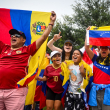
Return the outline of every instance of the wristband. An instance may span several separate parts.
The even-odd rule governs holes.
[[[54,39],[53,37],[53,41],[57,41]]]
[[[53,26],[53,24],[49,23],[49,25]]]

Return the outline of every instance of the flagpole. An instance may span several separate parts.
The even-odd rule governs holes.
[[[89,30],[86,30],[87,41],[87,45],[89,45]]]

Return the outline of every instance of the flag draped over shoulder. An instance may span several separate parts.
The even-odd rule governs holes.
[[[63,79],[63,84],[62,85],[64,89],[64,91],[65,93],[68,85],[69,76],[70,72],[69,73],[68,66],[75,63],[71,60],[67,60],[69,61],[64,61],[67,63],[62,63],[61,65],[61,69],[62,71],[60,75],[61,79]],[[80,67],[83,63],[83,65],[86,70],[86,78],[83,79],[83,83],[81,87],[81,89],[85,89],[89,82],[90,77],[93,76],[92,70],[90,66],[82,60],[81,61],[79,64]],[[64,95],[64,94],[63,93],[63,95]]]
[[[0,8],[0,40],[7,44],[10,44],[10,39],[9,30],[14,28],[15,29],[24,32],[24,33],[26,36],[26,40],[25,45],[27,46],[31,44],[39,38],[40,38],[44,31],[48,25],[50,21],[50,17],[51,13],[49,12],[42,12],[32,11],[22,10],[8,9]],[[36,87],[36,80],[33,78],[35,77],[37,72],[38,72],[38,68],[43,62],[44,57],[45,59],[46,48],[47,40],[46,40],[39,49],[36,53],[31,59],[29,64],[28,75],[17,83],[19,84],[17,85],[21,86],[25,85],[29,83],[29,90],[28,94],[30,91],[33,95]],[[30,100],[32,100],[26,104],[31,104],[33,103],[32,98],[34,101],[34,96],[30,96]],[[33,92],[31,91],[30,90],[33,90]],[[39,72],[40,74],[40,71]]]
[[[98,27],[92,26],[90,30],[87,31],[87,37],[88,41],[87,39],[87,44],[91,45],[100,46],[109,46],[110,44],[110,26]]]

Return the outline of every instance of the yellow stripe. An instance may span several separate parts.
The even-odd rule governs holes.
[[[44,31],[44,30],[41,32],[37,32],[36,30],[36,26],[40,25],[41,26],[45,26],[47,27],[50,21],[50,17],[51,13],[45,12],[39,12],[33,11],[31,15],[31,21],[30,25],[31,29],[30,27],[31,35],[31,39],[32,37],[31,42],[32,43],[38,39],[39,38],[40,38]],[[39,63],[39,67],[43,64],[43,61],[45,57],[46,50],[47,44],[47,42],[48,38],[42,45],[37,52],[31,59],[29,65],[28,73],[29,73],[33,70],[34,72],[38,66]],[[28,85],[29,90],[28,88],[28,95],[27,93],[25,105],[33,104],[34,102],[34,98],[36,86],[36,81],[35,79],[30,83]],[[38,74],[40,73],[41,68],[39,68]],[[33,26],[34,24],[35,26],[35,27]],[[33,69],[34,67],[34,71]]]
[[[101,30],[106,31],[110,31],[110,26],[105,26],[101,27],[91,26],[91,29],[89,30]]]
[[[32,11],[31,19],[30,28],[31,26],[30,32],[31,30],[31,39],[32,37],[31,42],[32,43],[37,40],[37,39],[41,37],[40,33],[41,34],[43,34],[44,30],[43,32],[38,32],[36,31],[37,34],[36,35],[33,31],[33,29],[37,29],[33,27],[33,24],[36,24],[36,26],[40,25],[41,26],[46,26],[47,27],[50,21],[50,17],[51,13],[45,12],[40,12]],[[36,64],[36,62],[37,64],[39,59],[39,65],[40,65],[42,61],[45,56],[47,41],[48,40],[46,40],[37,52],[31,59],[29,66],[29,71],[28,69],[29,73]]]

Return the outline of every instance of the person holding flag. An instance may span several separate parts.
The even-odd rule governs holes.
[[[100,46],[99,55],[98,57],[89,47],[89,45],[87,45],[87,38],[85,38],[85,48],[88,55],[91,60],[92,60],[93,64],[93,80],[92,87],[90,91],[89,97],[89,101],[88,103],[92,108],[92,110],[110,110],[110,58],[109,47],[107,46]],[[89,27],[88,26],[87,31],[90,30],[91,27]],[[104,44],[104,41],[103,42]]]
[[[82,99],[84,99],[82,96],[82,90],[86,90],[85,89],[92,74],[92,70],[90,66],[83,61],[82,58],[83,55],[81,51],[79,50],[74,50],[72,57],[72,60],[64,60],[66,61],[62,63],[62,67],[61,78],[63,81],[63,85],[62,83],[65,92],[65,90],[67,90],[65,102],[65,110],[73,110],[75,107],[75,110],[84,110],[84,102],[86,102]],[[69,72],[66,68],[66,67],[69,68]]]
[[[47,81],[46,83],[47,87],[46,100],[46,104],[47,110],[54,110],[52,109],[57,110],[61,110],[61,97],[64,90],[62,86],[62,82],[60,78],[60,72],[62,71],[61,68],[61,56],[62,56],[60,52],[56,51],[52,51],[54,52],[51,52],[50,56],[51,58],[52,64],[49,64],[46,68],[44,72],[44,76],[42,77],[38,76],[37,75],[36,80],[41,81]]]
[[[26,96],[28,90],[26,86],[20,87],[18,88],[17,82],[26,76],[26,69],[28,62],[29,57],[34,55],[47,38],[52,29],[53,26],[56,19],[56,15],[54,11],[52,11],[51,14],[50,19],[50,23],[44,32],[42,36],[30,45],[28,46],[23,46],[26,40],[26,37],[24,33],[15,29],[8,30],[11,38],[11,46],[3,43],[4,42],[0,41],[0,55],[1,53],[0,62],[0,110],[23,110]]]

